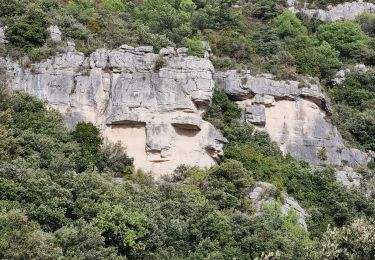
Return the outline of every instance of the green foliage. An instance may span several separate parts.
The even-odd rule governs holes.
[[[362,13],[362,14],[356,17],[356,21],[360,26],[363,31],[368,35],[372,37],[374,37],[375,35],[375,17],[369,13]]]
[[[0,214],[0,258],[5,259],[57,259],[62,257],[61,249],[53,244],[53,237],[51,234],[43,232],[39,227],[37,223],[30,221],[24,213],[18,210],[11,210],[7,212],[2,211]]]
[[[366,149],[375,149],[375,141],[374,137],[375,125],[375,109],[374,105],[375,99],[375,74],[372,69],[364,73],[362,72],[356,72],[349,75],[342,85],[331,88],[328,92],[331,98],[335,103],[334,107],[336,112],[334,118],[334,122],[336,123],[346,139],[353,142]]]
[[[350,21],[339,21],[335,22],[324,24],[318,27],[317,37],[320,41],[324,41],[328,42],[331,46],[339,51],[341,56],[347,58],[354,58],[358,59],[361,55],[361,51],[362,52],[368,48],[368,38],[361,29],[359,25],[354,22]]]
[[[184,45],[188,48],[189,54],[190,55],[201,57],[203,57],[205,51],[203,42],[199,40],[191,39],[186,39],[185,43]]]
[[[148,234],[147,227],[147,220],[144,215],[136,212],[130,212],[126,211],[119,205],[111,206],[105,203],[101,205],[99,212],[93,222],[102,232],[107,241],[107,244],[117,246],[120,253],[130,255],[136,254],[145,249],[145,245],[139,241],[141,239]]]
[[[339,58],[338,51],[334,50],[327,42],[323,42],[320,46],[314,46],[306,49],[306,51],[302,51],[300,55],[297,56],[297,71],[302,74],[311,75],[320,78],[330,79],[341,66],[342,64]]]
[[[81,150],[80,158],[78,165],[78,169],[80,172],[86,170],[88,167],[93,166],[99,161],[99,151],[103,141],[100,135],[99,129],[91,123],[85,123],[81,122],[76,125],[75,130],[71,134],[73,138],[76,142],[80,144]]]
[[[374,239],[375,235],[375,226],[373,221],[361,218],[353,221],[351,224],[338,229],[332,227],[327,230],[320,241],[311,250],[309,254],[309,259],[369,259],[367,260],[373,259],[375,252],[375,243]]]
[[[289,11],[284,11],[281,15],[277,16],[272,22],[273,24],[273,28],[277,35],[282,39],[286,38],[287,37],[296,37],[307,33],[307,29],[306,28],[302,23],[294,14]]]
[[[247,16],[257,19],[264,20],[268,20],[273,18],[282,13],[284,7],[284,3],[282,1],[276,0],[255,0],[257,1],[252,1],[247,4],[244,8],[244,12],[245,12]]]
[[[11,19],[6,29],[5,34],[7,38],[10,42],[16,46],[24,48],[29,48],[37,46],[42,46],[46,42],[47,34],[46,25],[47,27],[47,22],[45,14],[39,9],[35,9],[33,10],[29,10],[22,16]]]

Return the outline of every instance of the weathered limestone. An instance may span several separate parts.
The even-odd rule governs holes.
[[[5,31],[3,27],[0,27],[0,44],[5,44],[9,42],[6,40],[5,34],[4,30]]]
[[[269,77],[259,76],[252,76],[249,71],[228,71],[216,73],[215,78],[218,87],[222,88],[233,100],[237,100],[238,105],[243,108],[245,121],[267,131],[270,135],[272,139],[278,143],[281,149],[285,154],[289,153],[298,159],[307,161],[315,165],[329,164],[338,165],[342,165],[347,163],[352,166],[366,165],[368,160],[368,156],[357,149],[350,149],[345,146],[341,136],[336,127],[325,119],[331,114],[331,110],[318,84],[306,82],[302,84],[296,81],[278,81],[274,80]],[[326,150],[327,160],[319,154],[322,149]],[[264,101],[265,96],[270,101]]]
[[[291,0],[287,1],[290,10],[295,13],[301,12],[310,18],[315,18],[326,22],[330,22],[344,19],[349,20],[353,20],[359,15],[365,12],[371,13],[375,13],[375,4],[366,2],[364,2],[361,0],[354,2],[347,2],[334,6],[335,7],[329,6],[326,10],[320,9],[310,9],[305,7],[300,9],[296,8],[296,1]]]
[[[282,204],[281,209],[283,214],[287,214],[291,210],[295,210],[299,217],[298,222],[301,226],[307,229],[306,220],[307,214],[305,210],[301,207],[297,201],[292,198],[287,196],[285,193],[279,192],[273,184],[264,182],[256,182],[253,186],[248,192],[248,196],[252,201],[255,212],[259,214],[263,211],[263,207],[268,203],[276,201],[278,198]]]
[[[56,42],[60,42],[62,39],[62,35],[60,30],[58,26],[54,25],[52,25],[47,29],[50,35],[51,40]]]
[[[332,79],[332,82],[337,85],[341,85],[345,80],[348,75],[352,72],[364,73],[369,69],[363,64],[357,64],[352,68],[350,69],[348,68],[341,70],[336,73],[335,78]]]
[[[265,106],[263,105],[251,105],[246,107],[245,108],[245,121],[249,123],[251,123],[255,125],[259,125],[264,126],[266,122]]]
[[[335,174],[336,178],[336,180],[345,186],[349,188],[355,187],[356,188],[360,188],[362,179],[363,179],[363,176],[353,170],[353,168],[349,167],[345,166],[347,167],[343,167],[343,169],[337,170]]]
[[[212,75],[214,71],[212,64],[208,59],[187,56],[184,50],[175,51],[172,47],[161,50],[160,55],[164,56],[165,64],[155,72],[155,61],[159,58],[159,54],[153,53],[153,48],[148,46],[134,47],[124,45],[114,50],[99,49],[87,57],[76,51],[74,43],[68,43],[65,53],[60,53],[49,59],[37,64],[32,64],[30,68],[22,68],[17,62],[0,58],[0,64],[6,68],[11,88],[25,91],[43,100],[48,100],[50,105],[60,111],[63,115],[67,126],[71,128],[80,121],[90,121],[97,125],[102,131],[104,137],[110,142],[121,142],[127,148],[128,154],[134,158],[135,166],[146,171],[152,171],[157,178],[160,174],[169,174],[180,164],[208,167],[214,164],[223,153],[222,149],[226,139],[209,123],[202,120],[202,114],[210,103],[213,91],[214,83]]]

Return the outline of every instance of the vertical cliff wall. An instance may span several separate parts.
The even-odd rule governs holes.
[[[25,91],[41,99],[46,100],[63,114],[67,126],[72,127],[79,121],[91,121],[100,128],[106,140],[110,142],[121,142],[127,149],[129,155],[133,157],[137,168],[152,172],[155,176],[172,173],[178,165],[183,164],[207,167],[214,165],[223,153],[223,146],[226,140],[217,129],[202,119],[202,115],[210,104],[214,86],[221,88],[243,109],[243,120],[269,133],[272,139],[278,143],[283,152],[316,165],[326,164],[358,166],[367,164],[368,156],[359,150],[346,147],[337,129],[326,119],[331,113],[330,108],[318,84],[309,82],[301,83],[294,81],[276,81],[269,75],[252,76],[249,71],[239,71],[215,72],[209,59],[186,56],[186,49],[164,48],[157,54],[153,53],[152,47],[145,46],[136,48],[124,45],[114,50],[99,49],[87,57],[76,51],[73,44],[69,43],[63,52],[43,62],[24,68],[17,63],[8,59],[0,59],[0,65],[6,68],[10,88]]]
[[[30,68],[23,68],[16,62],[2,58],[1,64],[6,68],[11,88],[25,91],[41,99],[46,100],[63,114],[67,127],[72,127],[79,121],[90,121],[97,125],[102,131],[104,137],[111,142],[121,141],[130,156],[134,157],[135,166],[146,171],[152,171],[156,176],[171,173],[180,164],[194,165],[204,167],[213,165],[222,153],[223,144],[227,140],[209,123],[204,121],[201,116],[210,103],[214,86],[212,65],[209,60],[187,56],[185,49],[162,49],[160,55],[153,53],[152,47],[141,47],[135,48],[125,45],[118,49],[112,51],[100,49],[86,57],[75,50],[74,44],[70,43],[64,52],[39,64],[32,64]]]

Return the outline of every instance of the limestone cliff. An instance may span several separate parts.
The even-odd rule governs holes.
[[[130,156],[134,157],[135,167],[152,172],[155,176],[171,173],[180,164],[195,165],[201,167],[208,167],[216,163],[223,152],[223,146],[226,140],[217,129],[202,119],[202,115],[210,104],[215,84],[222,89],[243,108],[243,119],[247,122],[267,131],[273,140],[279,144],[282,151],[316,165],[326,164],[358,166],[367,164],[367,155],[356,149],[346,148],[337,129],[325,117],[331,113],[330,108],[318,84],[292,81],[275,81],[271,75],[252,76],[249,71],[215,72],[209,59],[187,56],[186,49],[165,48],[155,55],[152,48],[146,46],[134,48],[126,45],[114,50],[99,49],[87,57],[76,51],[73,43],[68,43],[67,48],[54,57],[37,64],[33,64],[28,68],[24,68],[17,62],[6,59],[0,59],[0,65],[6,68],[9,84],[14,90],[23,90],[41,99],[46,100],[63,114],[67,126],[72,127],[79,121],[91,121],[100,128],[106,140],[113,142],[121,141]]]
[[[243,108],[243,119],[247,122],[267,131],[273,140],[277,142],[284,153],[289,153],[298,159],[305,160],[315,165],[326,164],[340,165],[347,164],[351,166],[366,165],[368,159],[367,155],[356,149],[346,147],[343,142],[342,138],[336,127],[329,122],[326,117],[331,114],[331,110],[318,84],[306,82],[302,83],[295,81],[277,81],[272,79],[272,75],[268,75],[252,76],[249,71],[228,71],[223,73],[218,73],[214,76],[218,86],[222,88],[233,100],[237,100],[238,105]]]
[[[89,121],[95,123],[102,131],[104,137],[111,142],[121,141],[126,147],[129,155],[134,157],[135,166],[146,171],[152,171],[155,175],[170,173],[181,163],[203,167],[212,166],[222,153],[223,143],[227,141],[210,123],[203,121],[201,116],[210,103],[214,87],[213,74],[214,70],[210,60],[186,56],[186,50],[162,49],[160,55],[153,53],[152,47],[141,47],[135,48],[125,45],[115,50],[99,49],[87,57],[76,51],[73,44],[69,43],[65,51],[41,63],[32,64],[30,68],[24,69],[16,62],[2,59],[0,63],[6,68],[11,88],[25,91],[41,99],[46,100],[63,114],[67,126],[71,127],[81,121]]]
[[[310,9],[305,7],[301,8],[297,8],[297,1],[293,0],[288,0],[287,3],[289,6],[289,10],[295,13],[301,12],[310,18],[315,18],[319,20],[327,22],[331,22],[344,19],[349,20],[353,20],[359,15],[365,12],[371,13],[375,13],[375,4],[366,2],[360,0],[352,2],[347,2],[334,6],[328,6],[327,9]]]

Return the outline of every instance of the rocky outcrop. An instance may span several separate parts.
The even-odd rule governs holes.
[[[135,47],[124,45],[114,50],[99,49],[87,57],[75,50],[75,43],[68,43],[64,52],[37,64],[32,64],[30,68],[22,68],[20,64],[9,59],[0,59],[0,64],[6,68],[10,85],[12,89],[25,91],[42,100],[48,100],[50,106],[59,110],[63,115],[67,126],[71,128],[79,121],[90,121],[97,125],[102,131],[104,137],[111,142],[121,141],[130,156],[134,157],[135,166],[156,175],[172,173],[178,165],[183,164],[204,167],[213,165],[222,154],[223,143],[227,141],[211,124],[203,120],[201,116],[210,103],[214,85],[213,76],[214,68],[208,59],[186,56],[186,50],[169,48],[160,50],[160,55],[154,53],[152,47],[147,46]],[[163,65],[156,69],[155,63]]]
[[[47,29],[50,35],[51,40],[55,42],[60,42],[62,39],[62,35],[60,30],[58,26],[54,25],[52,25]]]
[[[0,27],[0,44],[5,44],[9,42],[7,41],[5,35],[5,31],[3,27]]]
[[[291,0],[287,2],[290,10],[295,13],[301,12],[310,18],[315,18],[322,21],[329,22],[345,19],[348,20],[353,20],[359,15],[365,12],[371,13],[375,13],[375,4],[361,1],[361,0],[354,2],[347,2],[334,6],[328,6],[327,10],[319,9],[310,9],[305,7],[300,9],[296,8],[296,1]]]
[[[356,188],[360,188],[363,177],[362,175],[354,171],[353,168],[345,166],[341,169],[339,169],[335,172],[336,180],[340,183],[349,188],[355,187]]]
[[[272,184],[264,182],[256,182],[253,186],[248,192],[248,197],[251,199],[255,212],[259,214],[263,211],[263,207],[268,203],[273,202],[277,200],[280,200],[282,204],[281,207],[283,214],[287,214],[291,210],[295,210],[298,216],[298,223],[307,230],[306,220],[307,214],[305,210],[301,207],[297,201],[290,197],[289,197],[284,193],[278,191],[276,187]]]
[[[369,157],[364,153],[356,149],[347,148],[344,144],[341,136],[336,127],[331,124],[326,117],[332,114],[331,109],[318,84],[313,82],[312,80],[301,83],[296,81],[279,81],[275,80],[269,75],[252,76],[249,71],[228,71],[216,73],[215,78],[218,87],[222,88],[232,99],[237,101],[238,105],[243,109],[244,120],[249,123],[253,124],[260,129],[266,130],[270,135],[272,139],[278,143],[281,149],[285,154],[289,153],[298,159],[307,161],[315,165],[329,164],[338,165],[348,164],[352,166],[366,165]],[[324,156],[321,154],[324,150]]]
[[[350,68],[343,69],[337,72],[335,76],[332,80],[332,82],[336,85],[341,85],[345,80],[348,75],[353,72],[358,73],[364,73],[368,71],[368,68],[363,64],[358,64],[353,67],[354,68],[348,69]]]

